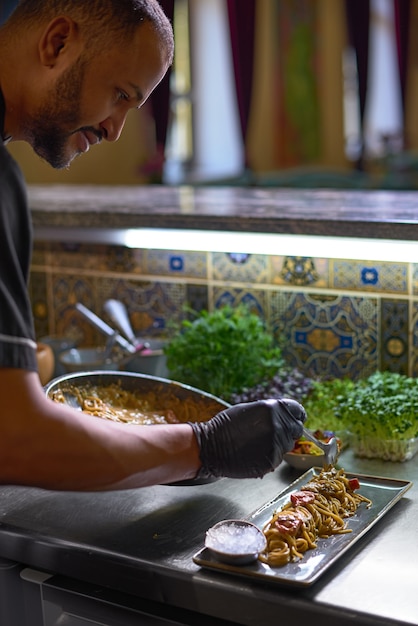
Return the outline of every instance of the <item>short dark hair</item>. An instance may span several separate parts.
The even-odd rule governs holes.
[[[74,18],[81,24],[85,24],[91,42],[109,37],[115,40],[126,40],[132,37],[138,27],[145,22],[151,23],[166,48],[168,64],[172,63],[174,51],[173,29],[158,0],[21,0],[8,20],[8,24],[20,27],[32,25],[38,21],[46,19],[52,19],[59,15],[67,15]]]

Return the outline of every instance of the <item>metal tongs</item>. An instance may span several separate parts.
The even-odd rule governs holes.
[[[319,441],[310,431],[303,427],[303,436],[307,439],[311,441],[318,447],[323,450],[324,454],[324,466],[329,465],[334,466],[338,457],[339,453],[337,439],[333,437],[326,443]]]
[[[77,302],[75,305],[76,310],[94,326],[105,335],[110,338],[113,338],[113,342],[118,344],[123,350],[131,355],[133,355],[144,349],[148,348],[148,344],[137,344],[135,345],[123,337],[103,320],[93,312],[82,304]]]
[[[136,336],[131,325],[127,309],[123,302],[115,299],[108,299],[104,304],[103,308],[111,320],[127,339],[136,349],[136,351],[146,349],[144,348],[149,348],[149,344],[142,339],[137,337]]]

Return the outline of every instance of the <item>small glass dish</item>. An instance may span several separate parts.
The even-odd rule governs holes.
[[[267,544],[267,540],[262,530],[252,523],[244,520],[229,519],[231,520],[224,520],[216,524],[206,532],[205,546],[218,561],[233,565],[246,565],[256,560],[261,552],[265,551]]]

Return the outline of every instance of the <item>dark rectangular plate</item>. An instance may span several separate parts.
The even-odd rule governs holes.
[[[381,477],[346,473],[347,478],[357,477],[360,482],[359,492],[372,501],[372,506],[368,509],[362,503],[355,515],[348,519],[347,525],[352,531],[351,533],[336,535],[326,539],[318,539],[316,548],[305,553],[303,559],[297,562],[274,568],[257,561],[249,565],[241,566],[236,566],[224,564],[216,560],[208,549],[204,548],[194,555],[193,561],[200,566],[242,576],[247,576],[269,582],[297,586],[308,586],[315,582],[323,573],[382,518],[403,496],[412,485],[412,482]],[[262,506],[245,519],[262,528],[272,516],[275,510],[282,508],[288,501],[291,493],[300,489],[316,475],[320,472],[321,468],[312,468],[301,476],[284,490],[275,498]]]

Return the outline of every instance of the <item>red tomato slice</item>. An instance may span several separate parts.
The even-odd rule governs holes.
[[[348,484],[350,489],[354,491],[355,490],[360,488],[360,484],[358,478],[355,477],[348,480]]]
[[[313,492],[305,490],[301,490],[293,493],[290,496],[291,503],[295,506],[299,506],[313,502],[315,498],[315,494]]]

